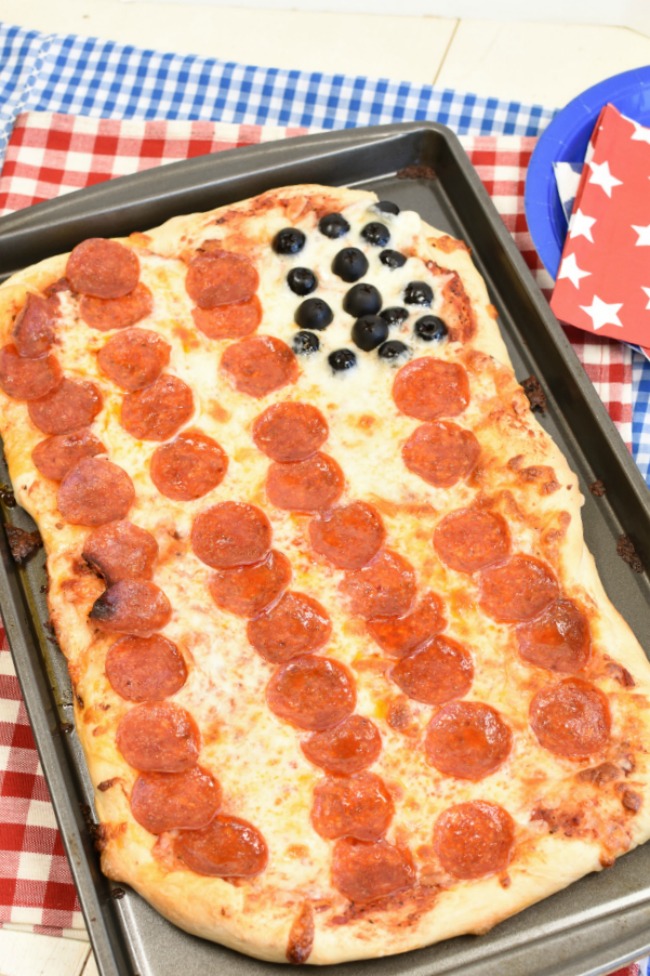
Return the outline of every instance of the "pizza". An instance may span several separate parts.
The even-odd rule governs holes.
[[[650,669],[641,646],[608,598],[584,541],[579,480],[537,419],[512,367],[488,293],[465,245],[368,191],[307,185],[283,188],[117,240],[93,238],[14,276],[0,290],[0,426],[16,499],[37,523],[46,552],[50,619],[69,666],[79,735],[94,788],[102,868],[109,878],[130,885],[177,926],[263,960],[326,964],[404,952],[464,933],[479,933],[617,858],[650,836]]]

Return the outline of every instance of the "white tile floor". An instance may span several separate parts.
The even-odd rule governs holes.
[[[562,105],[590,85],[616,73],[650,63],[650,37],[619,27],[410,17],[233,8],[189,2],[157,2],[153,0],[65,0],[64,4],[43,0],[0,0],[0,20],[46,31],[98,36],[162,50],[201,54],[245,63],[390,78],[438,85],[553,107]],[[97,969],[87,943],[0,930],[0,976],[97,976]]]

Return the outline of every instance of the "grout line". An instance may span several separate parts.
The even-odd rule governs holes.
[[[432,81],[432,85],[436,84],[442,70],[452,45],[455,39],[461,23],[461,19],[459,17],[455,22],[452,32],[441,59],[438,64],[438,66]]]

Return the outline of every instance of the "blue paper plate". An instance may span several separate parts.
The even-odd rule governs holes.
[[[547,270],[555,279],[557,272],[566,233],[566,222],[556,187],[553,164],[559,161],[577,162],[584,159],[590,137],[601,109],[608,103],[612,103],[625,115],[644,125],[650,126],[650,66],[645,66],[609,78],[588,89],[573,100],[555,116],[540,138],[531,158],[526,179],[525,194],[525,211],[532,239]]]

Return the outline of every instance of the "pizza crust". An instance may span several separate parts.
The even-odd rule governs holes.
[[[353,378],[331,375],[317,359],[301,363],[298,381],[259,398],[242,395],[218,374],[217,365],[232,340],[210,340],[192,326],[192,304],[184,285],[187,262],[214,246],[250,256],[260,273],[258,296],[265,316],[259,331],[290,343],[296,300],[283,283],[286,270],[269,245],[286,225],[302,227],[308,239],[305,256],[318,264],[329,301],[339,302],[349,286],[328,277],[314,238],[320,216],[342,211],[354,226],[374,215],[372,194],[344,188],[301,186],[280,189],[206,214],[174,218],[157,229],[121,240],[140,257],[141,278],[154,295],[155,311],[137,326],[157,332],[171,347],[169,371],[191,386],[197,407],[192,423],[220,443],[230,460],[227,478],[207,496],[186,503],[160,497],[148,474],[156,443],[132,438],[120,423],[121,390],[97,368],[97,353],[109,338],[79,319],[77,295],[62,289],[56,353],[68,375],[93,380],[101,390],[104,406],[91,427],[137,489],[128,519],[153,535],[160,546],[154,580],[171,601],[172,616],[161,632],[180,648],[190,676],[172,700],[196,718],[201,734],[200,766],[220,780],[226,811],[258,825],[269,848],[268,866],[257,877],[224,879],[189,871],[173,852],[174,830],[155,837],[134,819],[129,801],[137,774],[115,744],[120,719],[134,706],[114,691],[104,672],[106,655],[117,635],[99,630],[88,616],[105,585],[81,557],[89,528],[65,521],[58,508],[58,484],[38,474],[31,453],[44,436],[30,419],[26,403],[0,391],[1,431],[16,498],[39,525],[47,554],[50,616],[68,663],[75,694],[77,729],[94,783],[104,872],[134,888],[166,917],[186,930],[261,959],[327,964],[404,952],[464,933],[478,933],[601,866],[650,837],[650,767],[644,743],[650,741],[650,667],[639,643],[608,599],[584,540],[579,483],[563,455],[534,417],[516,378],[485,287],[465,247],[408,213],[392,225],[402,252],[409,256],[408,274],[435,283],[434,312],[454,324],[449,342],[439,346],[415,345],[414,360],[432,357],[462,367],[469,379],[472,398],[458,421],[478,438],[481,454],[471,476],[448,488],[429,485],[402,464],[400,450],[420,423],[394,407],[392,392],[396,370],[362,357]],[[396,809],[385,840],[412,856],[419,881],[411,889],[365,905],[352,902],[331,882],[332,842],[315,832],[310,818],[313,790],[324,776],[300,750],[305,734],[271,712],[264,698],[274,667],[250,650],[244,617],[216,611],[209,590],[211,570],[193,555],[188,541],[194,518],[211,503],[241,498],[266,510],[272,525],[274,545],[292,562],[292,589],[307,592],[327,608],[334,629],[326,653],[354,674],[358,711],[380,727],[383,750],[371,770],[383,779]],[[445,597],[445,635],[470,649],[475,666],[469,701],[487,702],[507,716],[515,737],[512,753],[495,772],[477,781],[443,776],[427,762],[421,747],[434,708],[406,696],[390,681],[387,660],[339,595],[344,573],[310,554],[309,517],[270,506],[264,490],[268,460],[251,442],[252,426],[263,408],[290,398],[315,404],[329,422],[328,452],[346,475],[341,506],[362,497],[378,509],[387,531],[387,545],[408,557],[418,577],[420,593],[429,589]],[[611,742],[596,755],[579,760],[554,755],[539,744],[529,725],[528,706],[536,691],[563,676],[529,666],[518,657],[513,625],[488,618],[479,605],[478,577],[452,569],[436,557],[430,541],[446,513],[484,506],[507,521],[514,548],[552,567],[564,597],[580,607],[591,628],[593,649],[586,675],[607,697],[612,718]],[[506,806],[515,824],[515,854],[506,869],[475,879],[452,878],[442,865],[432,842],[432,828],[442,809],[476,800]],[[10,343],[13,324],[29,293],[42,293],[66,274],[65,254],[21,272],[0,289],[0,340]],[[600,762],[617,769],[613,778],[599,783],[578,774]],[[377,270],[382,289],[392,288],[390,272]]]

